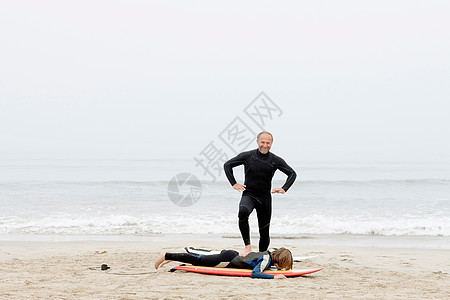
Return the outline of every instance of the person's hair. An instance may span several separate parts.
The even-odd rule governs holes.
[[[293,260],[292,253],[287,249],[283,247],[282,247],[270,253],[272,260],[272,264],[277,263],[279,267],[288,270],[292,269],[293,265]]]
[[[259,139],[262,134],[266,134],[270,135],[270,136],[272,140],[273,143],[273,137],[271,133],[267,131],[264,131],[260,132],[257,136],[257,140],[259,140]]]

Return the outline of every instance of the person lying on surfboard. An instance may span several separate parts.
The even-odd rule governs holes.
[[[286,278],[283,274],[272,275],[263,273],[264,270],[268,269],[272,266],[274,266],[279,270],[283,269],[288,270],[292,269],[293,263],[293,258],[290,250],[284,248],[280,248],[272,252],[268,251],[260,252],[251,252],[245,257],[241,257],[237,251],[231,250],[222,250],[220,254],[205,255],[188,253],[168,253],[161,251],[155,263],[155,268],[157,269],[161,266],[172,261],[176,261],[185,263],[189,263],[196,266],[215,267],[222,263],[228,263],[225,267],[230,268],[252,269],[251,278],[278,279]]]

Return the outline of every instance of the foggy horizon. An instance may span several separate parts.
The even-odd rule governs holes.
[[[56,1],[5,1],[0,4],[0,38],[0,133],[1,139],[0,160],[53,159],[193,159],[212,141],[220,141],[219,136],[236,117],[245,117],[244,110],[262,91],[283,111],[263,128],[273,133],[275,140],[271,151],[290,161],[370,161],[450,162],[450,103],[450,38],[450,3],[443,1],[379,1],[372,3],[353,1],[324,1],[319,3],[283,1],[275,5],[268,1],[230,2],[223,4],[200,1],[187,2],[95,1],[62,2]],[[246,148],[257,148],[255,141]],[[223,147],[230,157],[234,153]]]

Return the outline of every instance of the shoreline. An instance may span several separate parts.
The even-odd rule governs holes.
[[[450,250],[450,237],[444,236],[392,236],[370,235],[336,234],[319,235],[315,234],[303,234],[295,236],[271,236],[271,244],[292,244],[300,246],[326,246],[388,248],[434,249],[439,250]],[[80,242],[84,241],[89,242],[168,242],[184,240],[209,241],[219,243],[228,243],[241,244],[241,237],[236,235],[225,235],[219,236],[207,234],[202,235],[196,234],[170,234],[140,235],[50,235],[43,234],[37,235],[16,235],[2,234],[0,237],[0,243],[7,242]],[[251,238],[253,244],[257,244],[259,237],[253,234]]]

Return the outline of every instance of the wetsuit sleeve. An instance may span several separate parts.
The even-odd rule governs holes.
[[[224,163],[224,170],[228,180],[232,186],[237,183],[233,173],[233,168],[240,165],[245,164],[246,164],[245,154],[243,153],[242,153]]]
[[[278,157],[278,161],[277,168],[279,170],[288,176],[285,183],[282,187],[285,191],[289,191],[288,190],[292,185],[296,179],[297,176],[296,173],[282,158]]]
[[[266,274],[262,273],[264,270],[270,267],[271,260],[269,254],[262,256],[262,258],[258,263],[253,269],[251,273],[251,278],[256,278],[273,279],[274,277],[274,275]]]

